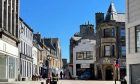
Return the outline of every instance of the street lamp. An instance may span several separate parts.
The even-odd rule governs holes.
[[[48,84],[50,84],[51,79],[50,75],[51,75],[50,67],[51,65],[51,61],[52,57],[49,55],[47,56],[48,64],[48,79],[47,80]]]

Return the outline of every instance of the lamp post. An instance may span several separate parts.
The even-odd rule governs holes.
[[[52,57],[49,55],[47,56],[48,64],[48,76],[47,83],[45,84],[50,84],[51,79],[50,74],[51,74],[50,69],[51,62],[50,62]]]

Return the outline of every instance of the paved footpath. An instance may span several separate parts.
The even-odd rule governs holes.
[[[92,81],[88,80],[59,80],[57,84],[115,84],[115,82],[113,81],[100,81],[92,80],[94,81],[90,80]],[[116,83],[117,84],[121,84],[118,80]]]
[[[0,84],[41,84],[42,81],[44,84],[46,84],[46,80],[42,80],[40,81],[22,81],[10,82],[0,82]]]
[[[115,84],[115,82],[113,81],[102,81],[90,80],[92,81],[88,80],[60,80],[56,83],[59,84]],[[44,80],[40,81],[25,81],[11,82],[0,82],[0,84],[41,84],[41,82],[45,82],[43,83],[46,84],[46,81]],[[116,84],[121,84],[118,80]]]

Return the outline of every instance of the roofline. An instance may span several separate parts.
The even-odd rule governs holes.
[[[127,14],[125,13],[116,13],[119,14]]]
[[[29,30],[33,32],[33,30],[24,20],[20,17],[19,16],[20,21],[21,21],[27,26]]]

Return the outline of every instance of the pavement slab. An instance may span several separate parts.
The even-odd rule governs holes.
[[[57,84],[115,84],[115,82],[113,81],[103,81],[89,80],[59,80]],[[120,81],[116,81],[116,84],[121,84]]]

